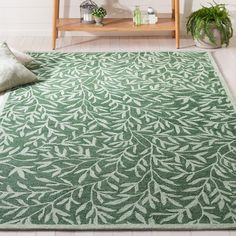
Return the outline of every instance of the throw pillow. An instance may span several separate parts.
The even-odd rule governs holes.
[[[27,54],[26,54],[15,49],[11,47],[9,47],[9,48],[19,62],[26,66],[27,65],[33,61],[33,58]]]
[[[4,43],[0,43],[0,92],[10,89],[17,86],[35,82],[38,80],[36,76],[24,66],[20,63],[9,49],[7,44],[3,42]]]

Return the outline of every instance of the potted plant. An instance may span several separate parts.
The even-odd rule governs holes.
[[[107,13],[106,10],[102,7],[101,7],[94,9],[92,12],[92,14],[94,18],[97,25],[102,26],[103,26],[102,22],[104,17],[108,14]]]
[[[229,14],[224,4],[218,4],[214,3],[209,7],[204,7],[204,6],[200,9],[192,13],[189,17],[186,25],[188,34],[190,32],[194,40],[195,40],[196,46],[204,48],[218,48],[224,45],[228,46],[230,39],[233,35],[233,31],[232,24]]]

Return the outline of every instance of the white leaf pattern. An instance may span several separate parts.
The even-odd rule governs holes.
[[[36,227],[45,225],[55,227],[62,225],[75,227],[110,226],[114,227],[121,225],[132,229],[136,227],[165,228],[167,224],[200,228],[207,224],[235,227],[236,219],[236,113],[216,73],[207,53],[201,52],[167,52],[129,53],[31,53],[35,60],[29,68],[40,78],[40,82],[29,86],[23,86],[11,92],[3,112],[0,117],[0,227],[18,225],[26,228],[30,225]]]

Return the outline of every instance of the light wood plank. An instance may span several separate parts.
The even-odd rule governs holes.
[[[214,53],[214,57],[219,68],[224,78],[227,78],[226,82],[234,99],[236,100],[236,81],[234,76],[231,76],[234,74],[235,76],[236,72],[235,62],[236,58],[236,53],[234,56],[234,53],[229,53],[229,50],[220,50],[222,51],[217,51]]]
[[[19,231],[21,232],[17,232],[17,236],[37,236],[37,232],[35,231]]]
[[[128,18],[108,18],[104,19],[104,26],[102,27],[98,26],[95,24],[82,24],[78,18],[63,18],[65,19],[60,19],[57,24],[57,27],[59,31],[76,31],[97,32],[142,32],[163,31],[170,31],[175,30],[175,24],[172,18],[160,18],[157,24],[151,24],[138,26],[134,26],[133,21],[132,19]]]
[[[75,236],[94,236],[94,233],[91,231],[86,232],[80,231],[82,232],[75,232]]]
[[[172,236],[172,232],[168,231],[153,231],[152,234],[152,236]]]
[[[134,231],[133,234],[133,236],[152,236],[152,231]]]
[[[221,231],[193,231],[191,232],[191,236],[200,236],[198,235],[203,236],[231,236],[230,233],[230,231],[223,230]]]
[[[210,231],[191,231],[191,236],[200,236],[198,235],[203,236],[210,236]]]
[[[166,37],[159,37],[157,38],[159,49],[159,50],[163,51],[168,50],[176,50],[175,41],[175,39],[168,39],[167,41]]]
[[[112,236],[112,233],[114,232],[110,231],[96,231],[95,233],[94,231],[94,236]]]
[[[118,231],[116,232],[112,232],[112,236],[132,236],[132,231]]]
[[[17,236],[17,232],[16,231],[12,232],[2,231],[0,231],[0,236]]]
[[[37,231],[37,232],[36,236],[56,236],[56,232],[54,231]]]
[[[178,231],[174,232],[175,231],[171,232],[171,236],[191,236],[191,232],[189,231]]]
[[[230,236],[229,231],[221,230],[223,231],[210,231],[209,234],[211,236]]]
[[[73,231],[59,231],[57,232],[56,230],[56,236],[75,236],[75,232]]]

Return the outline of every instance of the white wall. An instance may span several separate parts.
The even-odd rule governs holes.
[[[0,0],[0,35],[26,36],[51,36],[51,24],[52,14],[53,0]],[[133,9],[135,5],[141,5],[144,10],[149,6],[155,7],[159,13],[170,13],[171,4],[171,0],[93,0],[99,5],[104,5],[110,14],[111,16],[124,17],[130,17]],[[185,27],[186,17],[194,10],[198,9],[201,5],[205,5],[209,2],[213,2],[213,0],[180,0],[181,6],[182,28],[182,33],[185,34]],[[61,12],[61,16],[72,17],[79,17],[79,6],[82,1],[80,0],[61,0],[62,9]],[[236,32],[236,0],[218,0],[215,2],[229,4],[228,7],[230,11],[232,18],[235,31]]]

